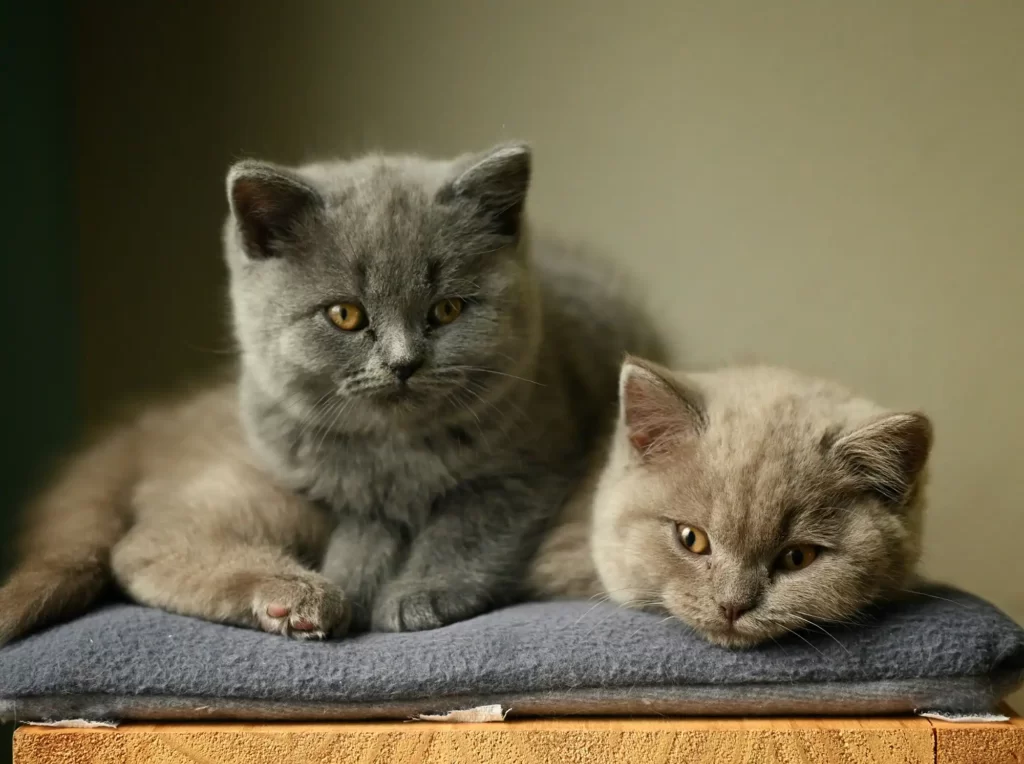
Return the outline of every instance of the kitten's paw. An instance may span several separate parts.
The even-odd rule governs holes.
[[[267,579],[258,585],[253,600],[253,611],[260,628],[265,631],[305,640],[319,640],[344,634],[351,620],[351,610],[341,590],[327,580],[312,574],[308,577],[292,576],[280,576]]]
[[[436,628],[481,614],[489,609],[487,598],[471,592],[454,592],[449,590],[424,587],[399,586],[386,588],[373,609],[372,626],[374,630],[391,632],[424,630]]]

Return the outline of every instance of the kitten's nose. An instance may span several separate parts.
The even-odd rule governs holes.
[[[388,366],[391,372],[402,382],[406,381],[423,365],[423,360],[418,357],[413,359],[404,359],[400,361],[388,364]]]
[[[752,608],[748,603],[730,602],[725,604],[720,604],[720,608],[725,618],[732,624]]]

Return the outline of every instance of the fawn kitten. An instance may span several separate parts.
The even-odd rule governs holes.
[[[181,613],[304,638],[321,638],[353,627],[392,630],[430,629],[520,597],[527,563],[553,517],[583,471],[588,450],[600,430],[613,424],[618,364],[626,351],[651,352],[655,342],[645,319],[619,296],[613,280],[591,264],[551,245],[532,246],[524,215],[532,161],[527,146],[506,144],[483,154],[440,161],[411,156],[375,156],[290,169],[251,160],[235,165],[227,178],[231,213],[224,236],[240,368],[237,377],[172,407],[157,407],[78,457],[32,511],[22,546],[22,562],[0,593],[0,642],[87,606],[111,575],[136,601]]]
[[[687,623],[708,640],[729,647],[750,646],[815,622],[844,621],[870,602],[898,592],[910,576],[919,555],[923,474],[932,441],[931,423],[920,413],[892,413],[831,383],[772,368],[738,368],[703,374],[676,374],[650,362],[630,358],[620,373],[620,419],[606,461],[565,510],[565,523],[547,540],[531,571],[532,586],[539,596],[578,596],[603,592],[619,603],[665,611]]]

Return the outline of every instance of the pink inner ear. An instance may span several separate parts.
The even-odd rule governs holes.
[[[675,452],[675,447],[699,437],[704,421],[704,403],[700,392],[674,377],[671,372],[655,365],[640,361],[626,365],[623,370],[621,394],[622,415],[627,437],[634,450],[644,459],[655,458],[660,454]]]
[[[678,432],[679,428],[674,427],[668,422],[647,419],[636,421],[628,426],[628,438],[634,449],[643,454],[647,454],[660,445],[668,442],[671,437]]]
[[[625,420],[629,440],[634,449],[643,454],[648,453],[675,430],[679,429],[680,403],[677,395],[660,380],[634,375],[626,379],[623,391],[625,404],[624,408]]]
[[[239,178],[235,183],[234,192],[236,205],[240,214],[247,217],[252,216],[259,218],[265,218],[273,215],[285,207],[278,197],[282,189],[275,189],[274,185],[264,179]]]
[[[654,440],[647,432],[634,432],[630,431],[629,439],[634,448],[639,451],[646,451]]]

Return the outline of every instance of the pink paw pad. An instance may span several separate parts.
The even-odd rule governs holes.
[[[343,594],[329,582],[310,572],[307,576],[284,576],[272,577],[260,582],[253,594],[253,614],[259,628],[265,631],[304,640],[323,639],[343,633],[350,617]]]
[[[287,616],[291,613],[290,608],[278,605],[269,605],[266,610],[267,615],[272,618],[282,618]]]

